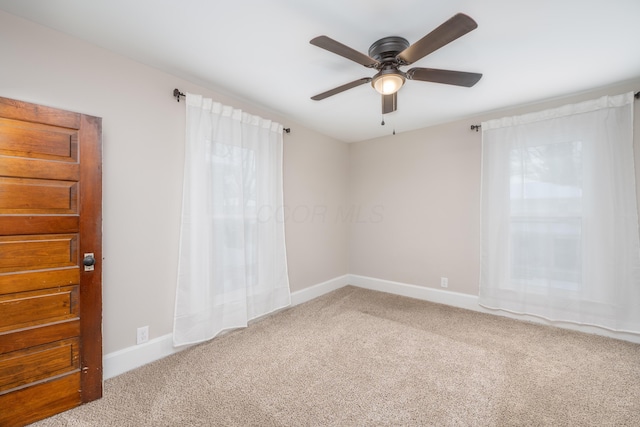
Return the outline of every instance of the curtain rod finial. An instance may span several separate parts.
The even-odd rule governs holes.
[[[179,91],[179,89],[175,88],[173,92],[173,96],[176,98],[177,102],[180,102],[180,96],[186,96],[185,94]]]

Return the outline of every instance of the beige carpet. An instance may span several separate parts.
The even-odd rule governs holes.
[[[41,426],[459,426],[640,426],[640,345],[487,315],[349,286],[307,303],[286,310],[201,345],[104,382],[104,398],[34,425]]]

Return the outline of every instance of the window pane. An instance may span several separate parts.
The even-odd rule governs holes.
[[[534,215],[546,216],[581,215],[582,206],[581,202],[582,194],[582,143],[577,141],[525,147],[511,150],[510,167],[511,175],[510,182],[511,216],[529,216]]]
[[[582,280],[582,143],[578,141],[529,146],[512,150],[510,159],[511,263],[511,278],[518,283],[526,285],[574,290],[578,289]]]
[[[511,278],[521,284],[536,286],[550,286],[557,288],[572,290],[578,290],[582,279],[581,234],[581,218],[576,218],[547,219],[511,219]]]

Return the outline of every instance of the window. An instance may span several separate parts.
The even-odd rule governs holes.
[[[574,290],[579,289],[582,279],[582,257],[581,253],[582,237],[582,141],[571,141],[552,144],[538,145],[511,150],[510,161],[510,216],[511,278],[514,283],[530,285],[532,290],[551,286],[559,289]]]
[[[281,213],[283,203],[282,180],[282,125],[215,102],[199,95],[187,94],[186,105],[187,120],[182,214],[173,340],[175,345],[191,344],[208,340],[224,330],[246,326],[248,321],[291,304],[286,259],[284,223],[279,216],[257,217],[262,206]]]
[[[633,92],[520,116],[504,118],[483,123],[482,176],[482,214],[481,269],[479,302],[483,306],[540,316],[544,318],[599,326],[619,331],[640,332],[640,251],[635,169],[633,162]]]

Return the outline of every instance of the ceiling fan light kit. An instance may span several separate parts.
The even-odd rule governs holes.
[[[376,91],[383,95],[390,95],[396,93],[404,84],[406,79],[403,74],[397,70],[389,70],[385,72],[387,70],[383,70],[376,74],[373,78],[371,82],[372,86],[376,89]]]
[[[481,78],[483,74],[438,69],[415,67],[410,69],[406,72],[401,71],[399,67],[409,65],[473,30],[477,27],[477,23],[467,15],[458,13],[412,45],[406,39],[396,36],[385,37],[372,44],[367,55],[353,49],[324,35],[316,37],[309,42],[314,45],[358,63],[368,68],[372,68],[378,71],[373,77],[365,77],[313,96],[312,100],[321,100],[347,90],[370,82],[373,88],[382,95],[382,113],[386,114],[397,110],[397,92],[404,84],[407,79],[469,87],[475,85]]]

